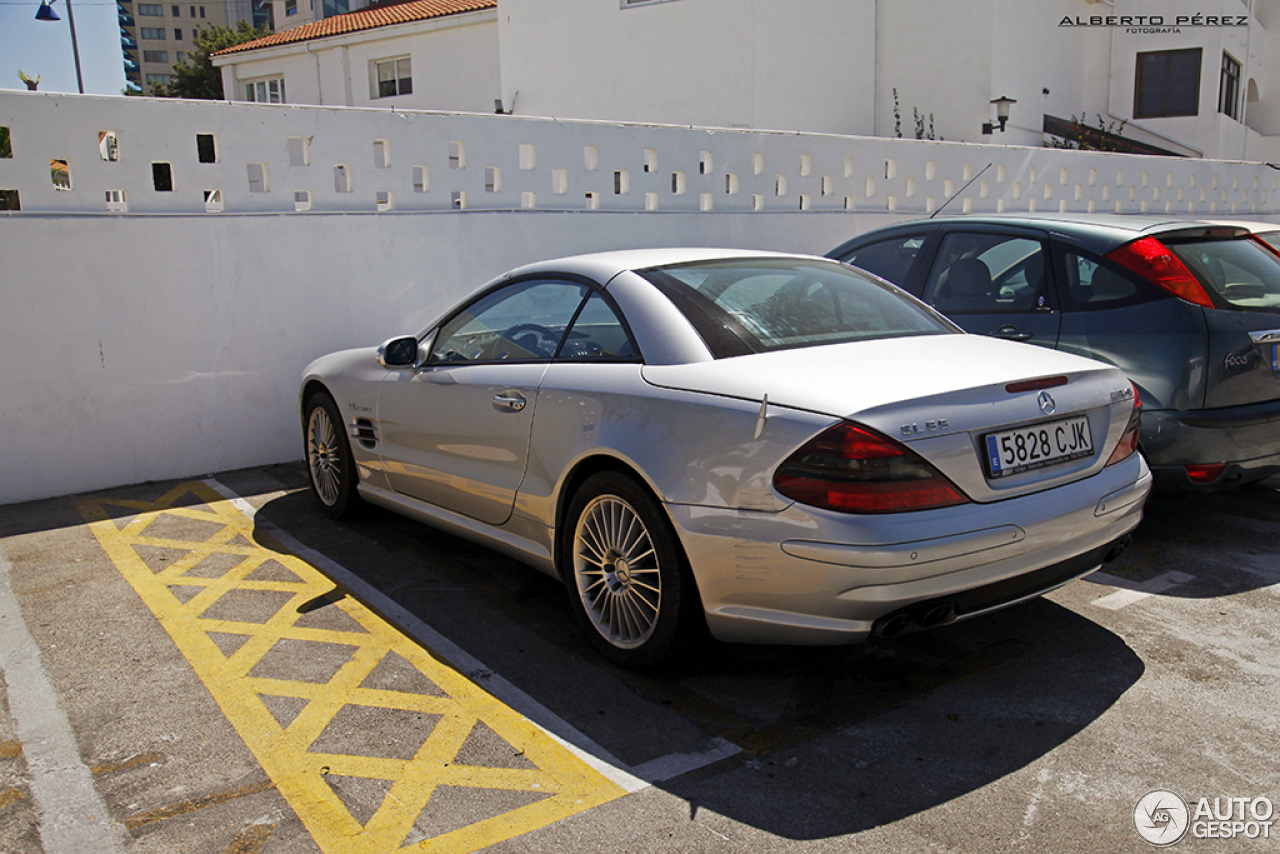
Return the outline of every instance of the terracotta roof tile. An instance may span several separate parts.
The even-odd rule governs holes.
[[[497,8],[497,0],[412,0],[408,2],[364,9],[324,19],[280,32],[216,52],[215,57],[261,48],[276,46],[392,25],[430,19],[467,12]]]

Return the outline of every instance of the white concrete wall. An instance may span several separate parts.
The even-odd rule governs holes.
[[[295,384],[304,366],[318,354],[417,330],[483,281],[521,263],[578,252],[662,245],[718,245],[820,253],[869,228],[924,214],[974,179],[947,210],[1117,210],[1275,218],[1280,174],[1264,165],[949,143],[337,108],[284,107],[0,92],[0,125],[11,129],[13,158],[0,159],[0,189],[19,189],[23,211],[0,213],[0,286],[5,301],[0,339],[0,503],[299,458]],[[104,128],[119,132],[121,160],[102,161],[96,141]],[[212,131],[218,139],[219,162],[198,163],[195,136]],[[172,163],[175,192],[153,190],[151,162]],[[310,165],[289,165],[289,137],[310,137]],[[73,187],[58,191],[49,174],[51,158],[68,160]],[[265,163],[270,186],[263,193],[249,191],[248,163]],[[334,193],[333,164],[350,164],[354,192]],[[226,212],[205,214],[203,189],[224,188]],[[125,190],[130,212],[107,213],[105,190]],[[296,190],[313,192],[314,212],[293,212]],[[415,165],[428,165],[430,184],[424,193],[414,190]],[[374,140],[385,140],[391,165],[374,165]],[[395,210],[376,211],[378,191],[394,193]],[[466,161],[451,169],[453,143],[462,143]],[[683,193],[672,193],[672,173],[683,172]],[[457,193],[466,193],[467,209],[454,207]]]

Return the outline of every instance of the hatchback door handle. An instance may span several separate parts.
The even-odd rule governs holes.
[[[495,396],[494,401],[495,406],[500,409],[504,409],[516,412],[522,411],[527,402],[526,398],[517,393],[509,392]]]
[[[1026,341],[1033,338],[1033,333],[1019,329],[1012,325],[1006,325],[989,334],[990,336],[1007,340],[1018,341]]]

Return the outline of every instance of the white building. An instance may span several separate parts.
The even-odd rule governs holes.
[[[468,111],[506,110],[528,115],[1033,145],[1078,132],[1077,117],[1093,127],[1118,132],[1102,145],[1211,158],[1280,161],[1280,0],[907,0],[603,0],[417,0],[326,19],[218,54],[225,90],[238,99]],[[1005,127],[996,120],[993,100],[1013,100]]]

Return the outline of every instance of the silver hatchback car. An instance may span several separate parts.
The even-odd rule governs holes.
[[[523,267],[501,276],[420,333],[321,358],[307,368],[300,387],[300,414],[313,490],[325,511],[339,518],[367,501],[493,547],[566,582],[573,611],[598,649],[623,666],[652,667],[683,653],[706,630],[723,641],[836,645],[951,622],[1030,598],[1085,574],[1119,554],[1139,520],[1152,479],[1137,447],[1138,403],[1132,386],[1118,369],[1084,358],[965,334],[941,315],[888,284],[825,258],[714,250],[644,250],[568,258]]]

